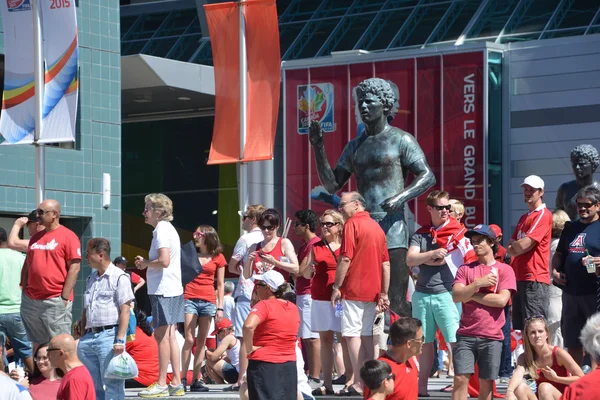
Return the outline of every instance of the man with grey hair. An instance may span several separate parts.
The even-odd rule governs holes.
[[[383,311],[389,306],[388,295],[390,266],[385,234],[377,222],[370,218],[369,214],[365,209],[365,199],[357,192],[349,192],[342,195],[339,210],[346,221],[344,226],[342,242],[331,299],[333,307],[337,307],[340,300],[343,312],[341,321],[342,335],[347,341],[350,360],[354,371],[359,371],[363,361],[374,358],[373,328],[376,310]],[[355,379],[354,385],[349,387],[347,395],[359,395],[363,389],[359,379]]]
[[[358,192],[363,196],[371,217],[378,222],[386,235],[391,267],[390,301],[392,310],[404,316],[411,316],[410,305],[406,298],[409,275],[406,263],[409,235],[404,213],[406,202],[422,194],[435,183],[435,178],[422,150],[416,140],[411,134],[389,125],[388,118],[392,116],[396,107],[396,97],[390,83],[380,78],[371,78],[359,83],[355,91],[355,99],[357,110],[365,127],[365,133],[351,140],[345,147],[333,170],[330,165],[325,150],[323,131],[318,121],[312,121],[309,130],[309,139],[314,151],[318,176],[324,188],[331,194],[338,192],[348,181],[353,174],[356,179]],[[409,172],[415,177],[408,186],[405,180]]]
[[[562,328],[563,332],[564,344],[572,358],[581,365],[583,358],[582,346],[579,337],[582,330],[588,318],[596,312],[596,296],[598,285],[596,273],[600,268],[600,190],[590,185],[579,190],[576,197],[579,220],[566,223],[558,244],[557,249],[552,259],[553,273],[553,280],[563,286]]]
[[[589,144],[582,144],[572,149],[570,153],[570,159],[575,179],[564,183],[558,188],[555,206],[558,209],[565,210],[571,219],[574,220],[577,218],[577,207],[575,203],[575,196],[578,190],[587,186],[592,185],[600,189],[600,184],[594,178],[594,174],[600,163],[600,156],[596,148]]]
[[[598,399],[598,387],[600,383],[600,313],[597,313],[589,318],[581,333],[580,339],[587,354],[589,354],[592,360],[592,366],[596,369],[569,385],[560,400],[594,400]]]
[[[231,281],[225,281],[224,286],[224,303],[223,307],[224,311],[224,317],[230,320],[232,319],[233,312],[235,307],[235,301],[233,297],[232,297],[235,287],[234,283]]]

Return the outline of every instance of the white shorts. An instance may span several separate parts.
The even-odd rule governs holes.
[[[311,330],[311,310],[312,298],[310,294],[306,294],[304,295],[298,295],[296,298],[296,304],[298,308],[300,316],[300,325],[299,330],[298,337],[302,339],[314,339],[319,338],[319,334]]]
[[[373,302],[366,302],[347,300],[342,300],[343,314],[341,325],[343,337],[373,336],[374,321],[375,317],[377,303]]]
[[[330,301],[312,300],[311,325],[313,332],[324,332],[328,331],[339,332],[341,331],[341,318],[335,317],[335,310],[332,306]]]

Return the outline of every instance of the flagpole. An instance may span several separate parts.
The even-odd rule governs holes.
[[[247,105],[247,65],[246,42],[246,32],[243,1],[238,1],[239,19],[240,30],[239,31],[239,52],[240,74],[240,147],[239,176],[239,186],[238,188],[240,212],[245,213],[248,203],[247,163],[243,162],[246,139]]]
[[[39,6],[39,0],[31,0],[33,19],[34,45],[34,72],[35,102],[35,120],[34,143],[36,151],[36,173],[35,177],[36,183],[36,207],[44,200],[45,192],[45,146],[39,142],[42,124],[43,94],[44,94],[44,70],[43,43],[42,39],[41,16]]]

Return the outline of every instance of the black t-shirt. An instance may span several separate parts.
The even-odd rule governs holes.
[[[567,222],[561,235],[557,249],[565,258],[562,270],[566,274],[567,283],[563,290],[567,293],[574,295],[583,295],[596,294],[598,284],[595,274],[588,273],[586,268],[582,262],[582,258],[588,255],[588,251],[591,256],[597,257],[600,256],[600,219],[590,224],[585,224],[579,221]]]

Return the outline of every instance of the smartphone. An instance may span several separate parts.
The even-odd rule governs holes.
[[[374,324],[374,325],[378,325],[381,322],[382,316],[379,316],[375,319]]]

